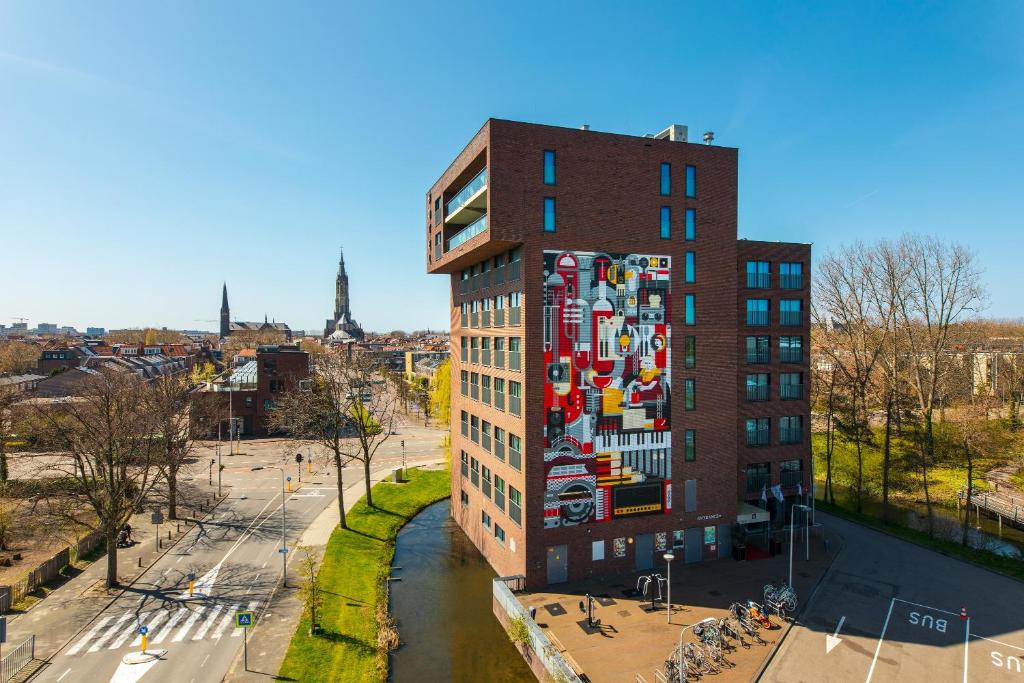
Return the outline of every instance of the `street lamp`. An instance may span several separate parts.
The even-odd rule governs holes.
[[[257,471],[265,469],[278,469],[281,473],[282,516],[281,539],[281,548],[279,551],[282,556],[282,586],[287,588],[287,553],[286,530],[286,499],[285,487],[286,473],[282,467],[269,466],[256,466],[251,468],[251,471]],[[286,480],[291,481],[291,477],[289,475]]]
[[[790,538],[789,567],[789,571],[788,584],[791,589],[793,585],[792,581],[793,559],[794,531],[794,522],[795,512],[798,508],[805,511],[809,510],[808,506],[801,504],[794,504],[791,508]]]
[[[663,557],[667,564],[667,622],[671,624],[671,612],[672,608],[671,597],[671,561],[674,560],[674,554],[671,552],[666,552]]]

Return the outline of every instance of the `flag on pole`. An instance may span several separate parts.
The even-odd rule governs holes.
[[[772,488],[772,492],[775,498],[780,502],[784,502],[784,497],[781,490],[781,485],[776,484]]]
[[[766,485],[763,484],[761,498],[762,502],[767,502],[767,496]]]
[[[803,494],[802,484],[798,482],[797,488],[797,492],[798,496],[802,496]]]

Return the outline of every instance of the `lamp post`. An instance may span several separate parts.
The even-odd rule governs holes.
[[[791,507],[790,540],[789,565],[788,584],[791,589],[792,587],[793,555],[794,535],[794,521],[796,509],[808,510],[809,509],[806,505],[800,504],[795,504]]]
[[[279,551],[282,556],[282,586],[287,588],[287,554],[286,531],[286,497],[285,486],[286,474],[284,468],[273,466],[254,466],[250,471],[257,471],[265,469],[278,469],[281,473],[282,518],[281,535],[281,548]],[[292,477],[288,476],[286,480],[290,481]]]
[[[667,564],[667,594],[666,598],[667,606],[667,622],[671,624],[671,612],[672,608],[671,597],[671,561],[674,560],[674,554],[671,552],[666,552],[663,557]]]

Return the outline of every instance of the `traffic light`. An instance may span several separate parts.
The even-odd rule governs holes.
[[[295,461],[300,464],[303,460],[303,456],[301,453],[297,453],[295,457]]]

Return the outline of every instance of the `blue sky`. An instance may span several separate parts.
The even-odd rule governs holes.
[[[331,311],[338,246],[345,245],[355,317],[368,329],[447,327],[446,278],[425,276],[422,208],[425,191],[488,116],[640,134],[677,122],[716,133],[717,143],[740,148],[740,237],[814,242],[818,254],[845,241],[924,231],[966,242],[978,251],[990,292],[990,316],[1024,317],[1018,293],[1024,200],[1024,3],[621,3],[289,3],[229,2],[123,3],[25,1],[0,4],[0,324],[14,316],[73,325],[216,327],[222,280],[228,280],[234,318],[256,319],[266,315],[316,330]]]

